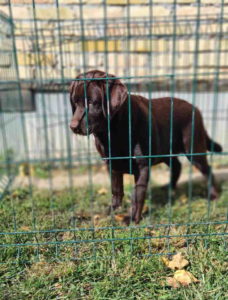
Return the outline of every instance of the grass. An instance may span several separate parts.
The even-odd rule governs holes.
[[[54,192],[34,190],[32,195],[27,189],[18,189],[13,191],[0,202],[0,232],[9,232],[0,236],[0,244],[9,245],[0,249],[0,299],[179,299],[227,299],[228,282],[227,277],[228,273],[227,238],[223,233],[227,231],[227,224],[221,223],[227,220],[227,208],[228,194],[227,183],[223,182],[220,187],[222,191],[219,201],[208,204],[206,197],[207,193],[203,184],[194,183],[192,200],[188,201],[188,184],[181,185],[171,203],[167,203],[168,190],[155,186],[148,194],[144,216],[141,226],[136,228],[132,225],[128,227],[121,223],[121,213],[126,213],[130,205],[131,185],[126,185],[125,190],[125,196],[123,208],[116,214],[120,217],[115,219],[107,215],[106,212],[110,197],[108,189],[101,192],[101,186],[93,186],[93,193],[87,188]],[[190,263],[187,269],[201,282],[174,290],[166,285],[166,276],[172,276],[173,271],[168,269],[161,260],[162,254],[182,252]],[[172,222],[183,226],[167,226],[172,214]],[[209,225],[196,223],[208,222],[221,222]],[[185,225],[189,220],[192,225]],[[148,223],[156,225],[147,227]],[[95,223],[95,229],[90,228]],[[114,230],[112,225],[117,226]]]

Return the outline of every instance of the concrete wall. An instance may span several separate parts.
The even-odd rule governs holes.
[[[94,141],[92,136],[90,136],[90,149],[88,149],[88,142],[87,137],[76,136],[70,131],[69,126],[72,112],[67,95],[59,94],[38,94],[36,97],[36,109],[34,112],[24,113],[23,117],[20,113],[10,113],[0,114],[0,122],[5,126],[1,126],[0,135],[0,155],[4,155],[4,151],[7,149],[13,150],[15,160],[19,161],[27,159],[26,154],[26,145],[29,152],[29,158],[32,160],[41,160],[56,159],[67,163],[69,158],[69,152],[72,157],[74,163],[79,162],[86,164],[88,161],[88,151],[90,150],[91,157],[96,158],[98,155],[94,145]],[[203,115],[205,126],[209,135],[214,137],[214,139],[222,145],[224,151],[228,151],[228,132],[226,129],[228,125],[228,109],[227,92],[217,94],[211,93],[197,93],[193,99],[193,94],[188,92],[179,92],[174,95],[190,102],[195,101],[195,105],[200,109]],[[171,96],[171,92],[153,92],[150,96],[153,98],[164,96]],[[148,93],[139,93],[149,98]]]
[[[172,73],[174,61],[176,74],[194,73],[197,60],[198,73],[214,72],[219,62],[220,72],[226,72],[228,67],[227,53],[228,49],[228,37],[222,37],[220,42],[218,34],[220,31],[224,33],[228,32],[228,22],[226,17],[228,13],[228,0],[223,8],[224,20],[223,24],[220,28],[218,20],[221,13],[220,1],[213,0],[202,0],[200,11],[199,42],[197,42],[196,21],[198,11],[195,0],[177,0],[176,13],[177,23],[173,23],[174,6],[172,0],[107,0],[105,7],[102,0],[59,0],[59,9],[56,8],[56,2],[51,0],[35,0],[35,11],[32,5],[32,0],[11,0],[15,27],[17,54],[21,79],[57,79],[63,76],[67,79],[74,78],[85,66],[87,70],[96,68],[107,69],[111,72],[120,76],[127,75],[135,76],[154,75],[162,75]],[[9,15],[8,1],[0,0],[0,10]],[[199,79],[213,79],[215,75],[199,75]],[[81,7],[84,25],[84,31],[79,20],[81,15],[80,3],[84,3]],[[107,30],[104,29],[104,19],[105,15],[108,21]],[[173,50],[174,46],[177,54],[173,60]],[[131,22],[128,28],[126,21],[127,16]],[[221,74],[220,79],[227,78],[227,74]],[[220,47],[221,53],[218,57],[217,52]],[[34,17],[38,21],[34,24]],[[58,19],[61,23],[58,28]],[[172,38],[175,32],[176,39]],[[103,53],[108,53],[107,58]],[[104,41],[107,35],[107,42]],[[194,55],[196,50],[198,55]]]

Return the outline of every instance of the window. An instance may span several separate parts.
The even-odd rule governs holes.
[[[20,94],[19,89],[15,88],[11,88],[7,87],[3,88],[1,86],[0,91],[0,112],[32,112],[36,110],[34,95],[29,89],[22,89]],[[20,98],[21,96],[22,94],[22,99]]]

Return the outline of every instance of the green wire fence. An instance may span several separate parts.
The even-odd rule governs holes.
[[[175,252],[178,242],[188,246],[201,239],[206,245],[215,240],[226,246],[227,239],[228,209],[228,158],[228,101],[228,33],[228,4],[223,0],[217,2],[194,0],[189,1],[123,0],[64,1],[64,5],[57,0],[44,2],[37,0],[28,2],[8,0],[0,3],[0,183],[0,232],[1,262],[39,260],[45,258],[51,260],[69,259],[108,258],[123,252],[140,256],[161,255]],[[201,110],[206,128],[210,136],[222,145],[223,152],[217,153],[212,150],[199,155],[207,155],[220,185],[220,199],[216,202],[211,201],[208,195],[211,183],[211,177],[207,186],[199,183],[193,168],[184,158],[186,154],[177,154],[172,153],[173,121],[173,103],[171,99],[170,122],[170,150],[167,156],[172,171],[173,157],[181,157],[185,182],[173,196],[170,183],[165,189],[160,187],[164,182],[163,176],[168,180],[172,173],[163,166],[151,168],[150,178],[143,221],[137,226],[131,224],[127,227],[122,223],[123,213],[129,208],[133,186],[130,176],[125,178],[125,198],[121,213],[112,211],[110,217],[105,211],[111,203],[111,190],[110,181],[113,159],[129,160],[129,173],[132,173],[133,154],[131,150],[132,125],[131,120],[131,93],[141,95],[150,99],[162,96],[177,97],[187,100]],[[129,156],[113,157],[111,153],[110,117],[107,122],[109,151],[109,156],[101,160],[95,148],[93,137],[88,134],[84,137],[73,135],[68,127],[72,116],[69,97],[69,85],[77,75],[95,69],[103,70],[107,75],[103,80],[108,84],[109,74],[113,74],[127,86],[128,98]],[[150,137],[148,157],[150,168],[154,156]],[[192,111],[192,132],[194,132],[195,109]],[[193,160],[193,133],[189,160]],[[107,173],[104,163],[107,158],[110,162]],[[86,96],[86,84],[89,78],[82,79]],[[150,100],[149,111],[154,111]],[[149,125],[153,117],[149,112]],[[149,137],[153,134],[149,126]],[[87,123],[89,113],[86,108]]]

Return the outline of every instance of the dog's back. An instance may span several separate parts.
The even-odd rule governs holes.
[[[197,142],[201,144],[201,150],[205,153],[207,149],[206,140],[207,135],[204,127],[202,117],[200,111],[189,103],[187,101],[175,98],[172,101],[170,97],[149,100],[143,97],[136,95],[131,95],[130,100],[130,104],[126,101],[113,122],[113,128],[116,128],[115,124],[118,124],[118,130],[112,130],[112,137],[115,141],[115,131],[118,136],[118,140],[129,141],[129,131],[131,127],[131,135],[132,143],[140,143],[145,156],[149,154],[149,141],[150,137],[153,145],[151,153],[154,154],[162,154],[177,153],[190,151],[186,145],[185,146],[187,140],[191,139],[192,132],[195,132],[193,140],[194,146]],[[123,143],[113,141],[114,147],[117,142],[119,151]],[[127,150],[126,143],[124,148],[129,154],[129,147]],[[125,151],[121,154],[126,155]],[[150,107],[151,112],[148,111]]]
[[[207,152],[206,141],[206,132],[204,128],[202,117],[200,111],[195,107],[186,101],[176,98],[172,98],[168,97],[166,98],[160,98],[152,100],[152,106],[153,116],[155,116],[158,133],[161,138],[162,142],[160,146],[160,153],[166,154],[170,153],[180,153],[189,152],[191,147],[189,147],[192,139],[193,146],[192,151],[200,150],[203,152]],[[199,142],[201,145],[200,149],[196,146]]]

